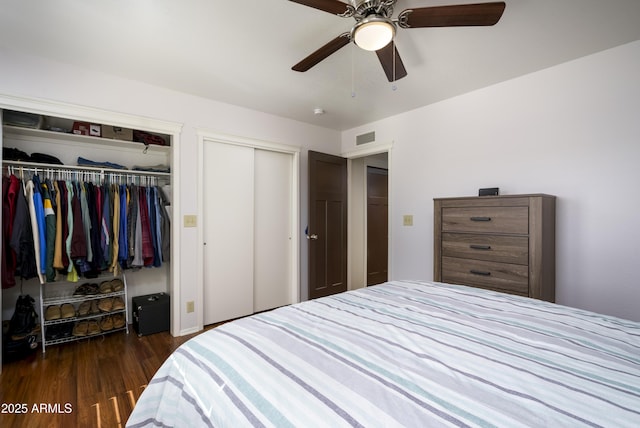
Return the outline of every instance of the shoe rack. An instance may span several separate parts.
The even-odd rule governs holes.
[[[81,278],[76,282],[58,282],[42,284],[40,288],[42,347],[43,355],[47,346],[71,342],[121,331],[128,333],[127,287],[126,278],[124,273],[118,276],[111,275],[94,278]]]

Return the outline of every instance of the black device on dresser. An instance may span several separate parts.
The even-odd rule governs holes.
[[[133,326],[139,336],[147,335],[170,330],[170,296],[165,293],[157,293],[148,295],[138,296],[132,298],[133,308]]]

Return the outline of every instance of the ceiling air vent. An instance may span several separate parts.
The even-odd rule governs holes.
[[[367,133],[356,136],[356,145],[360,145],[370,143],[375,141],[375,131],[374,131]]]

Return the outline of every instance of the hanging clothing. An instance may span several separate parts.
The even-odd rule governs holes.
[[[54,181],[53,186],[55,190],[55,197],[56,205],[55,209],[56,215],[56,231],[54,245],[54,250],[53,269],[63,269],[62,254],[62,237],[63,233],[62,220],[62,214],[61,193],[58,181]]]
[[[101,232],[101,247],[103,255],[101,262],[101,269],[106,269],[109,265],[111,258],[111,230],[112,224],[110,220],[111,218],[111,207],[109,186],[105,185],[102,188],[102,194],[103,200],[102,209]]]
[[[170,221],[169,216],[167,212],[167,204],[162,192],[158,191],[159,196],[160,200],[160,213],[162,224],[161,232],[162,234],[161,246],[162,250],[162,262],[170,262]]]
[[[83,229],[85,237],[86,259],[86,263],[91,263],[93,259],[93,254],[91,244],[91,220],[89,212],[86,187],[87,189],[87,183],[79,182],[78,186],[80,190],[80,205]]]
[[[87,256],[86,238],[80,201],[81,197],[81,191],[79,183],[72,183],[74,191],[72,198],[73,233],[71,243],[71,259],[75,262],[79,259],[85,259]]]
[[[35,257],[36,271],[41,284],[45,283],[45,278],[42,274],[40,253],[41,253],[40,233],[40,229],[37,218],[35,199],[34,184],[32,180],[28,180],[26,186],[26,197],[29,209],[30,219],[32,232]],[[41,230],[45,230],[43,226]]]
[[[142,231],[142,218],[140,193],[140,189],[136,188],[135,190],[136,194],[135,198],[136,200],[137,210],[136,221],[134,229],[134,239],[133,258],[131,262],[132,267],[144,267],[144,261],[142,253],[143,244]]]
[[[16,199],[16,205],[12,230],[10,245],[16,256],[16,268],[15,275],[26,280],[34,278],[38,276],[38,272],[36,262],[35,246],[29,205],[26,196],[26,188],[23,181],[20,181]]]
[[[158,241],[158,223],[156,201],[154,197],[153,188],[147,188],[147,195],[150,223],[151,235],[153,251],[153,255],[152,266],[156,267],[160,266],[161,260],[159,252]]]
[[[140,208],[139,213],[141,217],[141,245],[143,264],[145,266],[152,266],[154,253],[153,248],[149,215],[147,192],[145,188],[141,187],[140,189],[139,196]]]
[[[67,281],[72,282],[76,282],[78,279],[78,275],[73,262],[72,251],[72,245],[74,237],[74,231],[75,227],[73,202],[75,195],[74,187],[72,182],[66,180],[65,184],[67,191],[67,221],[68,231],[65,244],[68,261],[67,274]]]
[[[34,174],[30,179],[22,181],[12,174],[3,177],[3,224],[1,236],[2,240],[2,286],[6,287],[15,285],[15,275],[27,279],[37,277],[41,283],[56,281],[58,274],[65,274],[67,281],[78,281],[80,276],[88,278],[97,276],[99,272],[107,270],[118,276],[120,269],[147,267],[160,267],[169,257],[168,239],[170,234],[168,218],[164,209],[164,200],[157,186],[145,186],[129,184],[108,184],[96,185],[90,182],[79,181],[42,179]]]
[[[119,189],[120,203],[120,217],[118,233],[119,237],[118,258],[119,263],[123,266],[126,266],[126,262],[128,258],[128,252],[129,248],[128,241],[128,226],[127,222],[128,218],[127,216],[128,206],[128,191],[126,185],[120,185]]]
[[[65,275],[68,273],[70,264],[69,255],[67,248],[67,241],[69,238],[69,224],[68,220],[69,210],[69,195],[66,181],[58,181],[58,189],[60,193],[61,199],[60,203],[62,216],[61,221],[62,225],[61,244],[62,247],[61,252],[61,261],[62,269],[58,268]]]
[[[54,254],[55,250],[56,232],[56,220],[50,196],[49,190],[46,184],[42,182],[41,187],[41,191],[43,203],[45,226],[45,239],[46,243],[45,254],[45,276],[47,281],[55,281],[55,271],[53,267]]]
[[[15,286],[16,256],[10,245],[10,241],[13,227],[13,221],[15,213],[15,207],[17,199],[18,181],[16,177],[12,175],[11,177],[7,177],[3,176],[2,181],[3,226],[2,233],[2,261],[1,272],[2,288],[9,288]]]
[[[162,254],[162,227],[161,206],[158,192],[157,187],[152,187],[151,190],[153,196],[154,202],[155,213],[156,221],[156,241],[154,246],[157,253],[157,257],[154,266],[159,267],[161,266],[163,257]]]
[[[0,263],[0,274],[2,286],[3,289],[13,287],[15,284],[15,280],[14,276],[9,274],[7,264],[7,259],[11,251],[7,251],[8,246],[5,246],[5,238],[7,235],[5,224],[3,221],[2,235],[1,233],[2,257]],[[9,178],[3,176],[2,181],[2,192],[3,214],[2,212],[3,219],[7,217],[7,210],[8,206],[6,202],[5,203],[7,197],[9,185]]]
[[[45,274],[46,268],[46,229],[44,207],[41,191],[41,187],[40,180],[38,175],[33,175],[32,180],[33,199],[35,210],[36,219],[38,227],[39,249],[39,274]]]
[[[120,216],[120,206],[119,185],[112,185],[113,205],[113,215],[112,219],[113,223],[112,232],[113,232],[112,239],[112,257],[109,269],[109,271],[114,273],[116,276],[119,272],[118,258],[119,248],[119,238]]]
[[[127,266],[132,267],[134,266],[133,262],[135,258],[136,242],[136,227],[138,219],[138,187],[132,184],[129,188],[130,201],[129,204],[127,231],[129,248],[128,249],[128,255]]]
[[[90,225],[90,232],[89,236],[91,251],[92,259],[89,263],[93,274],[97,275],[100,269],[99,265],[102,255],[100,244],[100,233],[98,211],[98,192],[99,187],[94,185],[91,183],[86,183],[88,212]]]

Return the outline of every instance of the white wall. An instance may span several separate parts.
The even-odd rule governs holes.
[[[197,266],[195,254],[200,228],[182,228],[182,214],[197,214],[198,204],[196,186],[197,129],[301,147],[300,167],[301,215],[300,223],[303,228],[307,221],[307,148],[337,155],[340,151],[340,132],[251,110],[108,75],[96,71],[81,69],[39,58],[27,56],[0,48],[0,94],[50,100],[185,124],[180,139],[181,145],[179,155],[181,167],[180,188],[181,215],[176,223],[181,227],[181,280],[180,331],[189,331],[197,326],[196,313],[186,314],[184,301],[196,300],[196,311],[201,310],[199,303],[202,297],[195,294],[196,273],[202,266]],[[305,298],[307,287],[307,243],[301,240],[301,296]],[[4,302],[11,306],[16,302]]]
[[[378,142],[394,142],[391,159],[392,279],[433,279],[433,197],[477,195],[477,188],[499,186],[502,194],[546,193],[558,196],[556,220],[557,286],[556,299],[558,303],[640,321],[640,282],[638,272],[640,264],[640,50],[640,40],[606,51],[345,132],[342,137],[342,153],[353,150],[356,135],[375,130]],[[402,227],[402,214],[414,214],[414,227]]]
[[[636,187],[640,184],[640,120],[640,41],[342,133],[342,151],[339,132],[128,80],[0,49],[0,93],[60,101],[184,124],[180,149],[182,214],[196,214],[198,205],[196,188],[196,128],[303,147],[301,154],[301,228],[307,223],[307,148],[334,154],[355,150],[355,136],[374,129],[379,142],[395,141],[390,165],[392,278],[433,278],[433,197],[475,195],[479,187],[499,186],[504,194],[542,192],[557,195],[557,302],[639,320],[640,285],[635,269],[640,263],[640,253],[635,248],[640,239],[640,196]],[[195,249],[199,228],[181,229],[181,302],[201,299],[194,293],[196,277]],[[307,246],[301,233],[301,298],[307,297]],[[182,331],[196,327],[196,315],[180,312]],[[402,214],[414,214],[414,227],[402,227]]]

